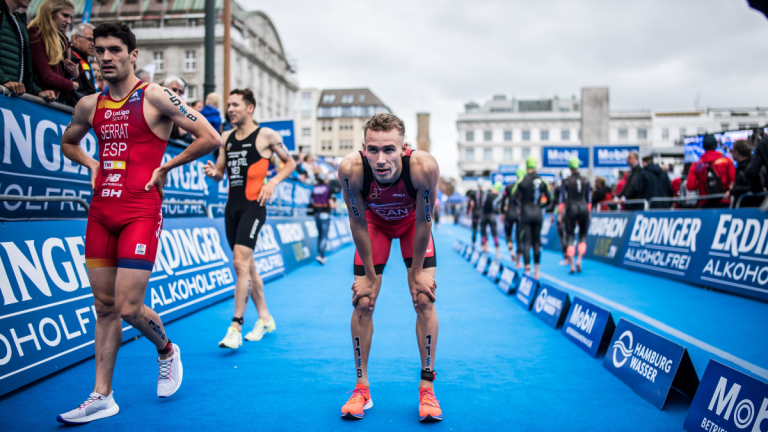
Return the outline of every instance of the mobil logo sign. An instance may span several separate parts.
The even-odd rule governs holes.
[[[661,410],[672,387],[684,394],[693,397],[699,384],[699,380],[694,369],[686,348],[623,318],[618,323],[602,365],[610,372],[626,384],[639,395]]]
[[[606,349],[615,329],[615,325],[610,312],[579,297],[575,296],[562,330],[563,335],[594,358]]]
[[[571,158],[576,157],[580,160],[580,166],[585,168],[589,166],[589,149],[586,147],[542,147],[543,159],[543,167],[548,168],[567,168]]]
[[[693,211],[659,212],[637,212],[631,227],[629,237],[621,259],[621,266],[677,280],[690,281],[690,276],[693,272],[692,260],[701,246],[704,233],[702,229],[709,221],[711,216],[710,212]]]
[[[623,168],[627,166],[627,158],[630,152],[639,152],[639,146],[595,146],[593,149],[593,162],[595,168]]]
[[[742,210],[727,210],[714,214],[702,243],[703,249],[695,264],[695,270],[692,276],[695,283],[768,301],[768,217],[757,209],[744,209]]]
[[[705,430],[710,432],[731,431],[763,432],[768,431],[768,384],[722,364],[714,360],[710,360],[699,387],[693,400],[684,424],[684,429],[690,432]]]
[[[596,259],[611,264],[617,265],[622,257],[621,252],[623,250],[629,228],[629,224],[633,216],[631,213],[608,213],[604,214],[594,213],[591,217],[587,237],[587,248],[586,257]]]

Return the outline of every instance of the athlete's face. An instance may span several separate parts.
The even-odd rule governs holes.
[[[120,39],[113,36],[107,36],[101,37],[95,39],[95,50],[97,61],[101,69],[101,73],[104,79],[110,83],[115,83],[123,80],[133,74],[133,69],[132,64],[138,59],[138,49],[129,52],[127,46]]]
[[[247,104],[242,100],[242,95],[234,94],[229,96],[227,104],[227,113],[233,125],[239,126],[245,124],[246,121],[252,120],[253,116],[253,112],[255,107],[251,104]]]
[[[402,157],[407,150],[408,144],[404,142],[404,138],[396,128],[389,131],[367,131],[363,145],[364,150],[370,166],[377,181],[385,183],[390,183],[396,181],[400,176],[402,169]]]

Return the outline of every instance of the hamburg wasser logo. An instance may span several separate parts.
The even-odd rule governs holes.
[[[624,332],[614,344],[613,361],[614,366],[617,368],[621,368],[632,355],[633,336],[630,330]],[[625,346],[624,340],[625,336],[628,342]],[[620,361],[617,357],[617,351],[621,359]]]

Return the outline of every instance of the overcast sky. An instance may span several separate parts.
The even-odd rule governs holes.
[[[406,122],[406,139],[415,144],[416,111],[430,111],[432,148],[444,176],[456,176],[458,155],[455,120],[467,101],[485,102],[495,94],[520,97],[580,96],[581,86],[609,86],[611,109],[692,109],[698,96],[700,106],[723,107],[768,106],[768,18],[748,7],[746,0],[647,0],[640,2],[581,0],[429,1],[411,0],[363,1],[267,0],[237,0],[248,10],[262,10],[273,20],[288,55],[296,60],[300,86],[322,89],[368,87]]]

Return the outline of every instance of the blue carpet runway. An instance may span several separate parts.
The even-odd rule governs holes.
[[[434,236],[438,253],[438,311],[441,325],[436,357],[436,394],[444,411],[445,421],[435,424],[419,424],[417,414],[419,359],[415,337],[415,318],[407,286],[405,268],[394,245],[374,317],[375,329],[369,371],[374,407],[358,422],[340,420],[340,408],[354,386],[355,374],[349,331],[353,248],[347,248],[330,257],[327,266],[310,265],[264,287],[278,329],[260,342],[247,342],[237,351],[217,348],[233,313],[231,299],[167,325],[167,334],[181,347],[185,372],[183,386],[172,398],[162,400],[155,398],[157,365],[153,348],[142,338],[124,345],[119,354],[114,383],[116,401],[122,410],[117,416],[82,426],[83,430],[284,430],[434,430],[457,431],[498,430],[681,430],[690,400],[674,395],[661,412],[638,396],[575,345],[524,310],[452,251],[454,239],[470,237],[465,229],[446,225]],[[768,305],[588,261],[583,275],[568,276],[566,267],[557,267],[558,255],[544,252],[542,273],[571,285],[572,293],[585,289],[625,309],[614,317],[625,316],[662,334],[670,335],[631,316],[639,314],[661,323],[681,335],[710,345],[748,365],[767,368],[768,348],[761,330],[768,324]],[[66,427],[55,422],[56,415],[75,407],[87,397],[93,385],[94,361],[90,359],[0,398],[0,430],[54,430]],[[673,337],[688,348],[700,377],[712,352]],[[255,311],[250,305],[245,317],[247,329],[255,322]],[[717,358],[743,370],[743,366]]]

